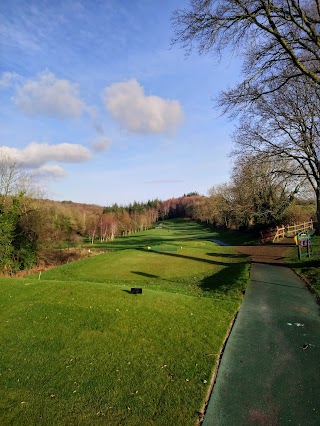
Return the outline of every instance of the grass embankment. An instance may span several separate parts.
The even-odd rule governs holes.
[[[320,297],[320,236],[312,236],[313,255],[309,257],[305,256],[300,260],[298,258],[298,248],[296,247],[289,252],[286,260],[289,266],[299,275],[304,279],[316,294],[319,299]]]
[[[228,329],[242,299],[242,293],[248,281],[248,263],[244,257],[234,252],[231,247],[220,247],[206,240],[211,237],[210,231],[196,224],[177,221],[161,229],[155,229],[115,241],[113,247],[120,250],[100,255],[44,272],[40,278],[0,279],[1,337],[0,423],[4,425],[73,425],[77,424],[140,425],[193,425],[208,389],[214,367]],[[130,295],[130,286],[143,287],[143,295]],[[159,244],[156,248],[170,251],[151,251],[147,247],[155,248],[155,242]]]
[[[217,228],[213,228],[215,232],[221,241],[232,246],[236,246],[245,245],[245,246],[252,245],[259,245],[259,239],[257,235],[253,232],[249,231],[229,230],[221,229]]]

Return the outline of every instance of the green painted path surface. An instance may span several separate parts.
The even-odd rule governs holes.
[[[223,354],[216,381],[202,426],[227,426],[270,425],[274,426],[293,425],[311,426],[320,424],[320,322],[319,307],[314,296],[307,290],[304,284],[289,268],[264,264],[252,263],[251,282]]]

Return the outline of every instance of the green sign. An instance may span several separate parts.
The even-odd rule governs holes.
[[[309,233],[307,232],[301,232],[299,233],[298,233],[295,239],[298,246],[298,252],[299,258],[300,260],[303,256],[307,256],[309,257],[313,254],[312,247],[311,237]]]

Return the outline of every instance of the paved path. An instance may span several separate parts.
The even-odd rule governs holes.
[[[285,257],[287,250],[291,249],[295,246],[294,243],[293,238],[285,238],[274,244],[265,245],[247,246],[239,246],[235,247],[237,251],[243,254],[250,256],[253,263],[264,263],[277,265],[281,265],[285,264]]]
[[[204,420],[203,426],[235,426],[266,425],[278,426],[291,425],[311,426],[320,425],[320,324],[319,307],[314,296],[307,290],[304,284],[289,268],[267,264],[253,263],[251,270],[251,282],[247,290],[238,316],[226,346]]]

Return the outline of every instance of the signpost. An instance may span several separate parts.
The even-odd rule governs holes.
[[[312,246],[311,237],[309,233],[307,232],[300,232],[294,237],[297,247],[298,245],[298,251],[299,261],[304,256],[310,257],[313,253]]]

